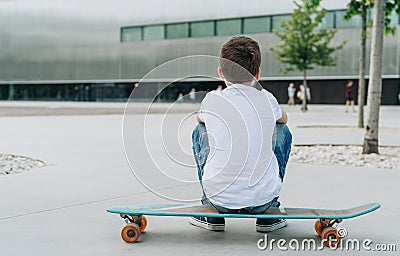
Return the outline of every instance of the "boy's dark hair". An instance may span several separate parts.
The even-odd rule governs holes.
[[[261,54],[260,49],[258,43],[254,40],[248,37],[244,36],[235,36],[229,40],[221,47],[220,54],[220,66],[225,77],[228,82],[235,83],[240,83],[252,81],[257,73],[260,67],[261,61]]]

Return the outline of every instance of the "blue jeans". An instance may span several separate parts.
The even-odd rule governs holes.
[[[292,140],[292,135],[286,124],[276,124],[273,135],[272,142],[272,147],[278,162],[279,168],[279,174],[283,182],[285,174],[286,166],[289,158]],[[202,179],[207,158],[210,150],[206,128],[204,123],[199,123],[195,128],[192,134],[192,140],[194,156],[198,170],[198,177],[201,185],[203,188]],[[235,213],[258,214],[263,212],[272,207],[279,207],[280,204],[277,197],[271,201],[263,205],[257,206],[247,207],[240,209],[229,209],[221,206],[213,205],[217,210],[223,213]],[[203,189],[202,204],[212,204],[207,198]]]

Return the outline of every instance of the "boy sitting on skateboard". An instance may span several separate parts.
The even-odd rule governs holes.
[[[239,36],[232,38],[221,47],[218,72],[220,78],[224,80],[227,88],[208,93],[202,102],[197,119],[199,123],[194,130],[192,135],[193,149],[198,171],[199,180],[203,190],[202,203],[211,205],[222,213],[259,214],[271,207],[279,207],[278,199],[291,147],[292,137],[287,125],[287,113],[282,110],[274,96],[259,85],[261,56],[260,49],[258,43],[249,37]],[[190,224],[215,231],[223,231],[225,226],[224,218],[198,217],[191,217]],[[286,226],[286,219],[257,219],[255,229],[259,232],[269,232]]]

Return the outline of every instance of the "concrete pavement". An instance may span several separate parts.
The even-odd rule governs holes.
[[[151,255],[244,255],[264,255],[272,253],[276,255],[309,255],[310,251],[302,251],[258,250],[257,241],[265,236],[255,231],[254,220],[227,220],[226,232],[215,233],[190,226],[186,218],[164,217],[149,217],[148,229],[137,244],[126,244],[119,238],[123,222],[118,216],[105,213],[107,208],[122,205],[156,203],[174,203],[157,196],[143,187],[133,175],[125,159],[121,136],[122,115],[87,115],[45,116],[4,116],[0,118],[0,153],[12,153],[36,158],[47,162],[46,167],[19,174],[0,177],[0,251],[2,255],[128,255],[132,254]],[[375,243],[393,243],[397,245],[397,252],[371,252],[377,255],[398,255],[400,235],[397,229],[400,211],[397,196],[399,191],[400,170],[389,170],[302,164],[290,162],[284,184],[281,199],[285,206],[297,207],[343,208],[369,202],[378,202],[382,204],[382,209],[369,215],[345,221],[343,225],[349,232],[349,238],[370,239]],[[287,108],[295,144],[331,143],[336,144],[362,144],[363,131],[353,127],[356,123],[357,115],[352,113],[345,114],[342,106],[311,106],[309,113],[303,114],[296,108]],[[164,179],[154,179],[153,173],[156,169],[148,159],[146,149],[133,146],[135,157],[135,169],[143,179],[155,180],[152,186],[159,193],[172,197],[198,198],[201,190],[196,182],[196,170],[191,167],[175,170],[170,173],[191,182],[163,183]],[[400,108],[396,106],[383,106],[381,117],[381,143],[385,145],[400,146],[400,120],[398,116]],[[271,239],[318,239],[314,232],[312,220],[289,220],[289,225],[284,229],[268,234]],[[186,113],[171,113],[166,123],[162,115],[156,114],[149,116],[149,133],[153,139],[147,141],[149,150],[157,155],[162,144],[156,134],[162,126],[170,126],[183,120]],[[134,128],[136,123],[138,128],[130,133],[129,139],[135,143],[143,138],[143,114],[134,114],[127,118]],[[190,134],[195,121],[191,116],[178,132],[184,152],[190,151]],[[174,166],[169,159],[160,154],[156,161],[168,169]],[[340,252],[326,249],[312,253],[320,255],[333,255]],[[176,135],[168,133],[165,143],[173,145]],[[350,251],[345,254],[364,255],[365,251]],[[185,112],[191,112],[194,106],[189,104]],[[178,157],[180,152],[171,152]],[[179,108],[185,109],[186,103]]]

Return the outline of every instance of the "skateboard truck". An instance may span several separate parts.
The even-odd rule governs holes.
[[[342,221],[342,219],[319,219],[319,223],[320,222],[322,227],[324,228],[329,227],[337,228],[337,227]]]
[[[139,225],[141,224],[143,217],[143,215],[132,215],[124,214],[120,214],[120,218],[121,216],[122,220],[123,218],[126,224],[133,223],[135,223]]]

